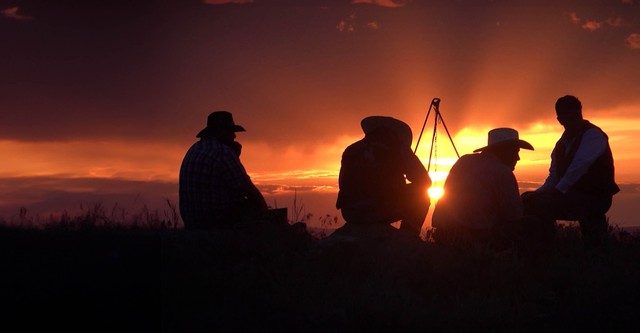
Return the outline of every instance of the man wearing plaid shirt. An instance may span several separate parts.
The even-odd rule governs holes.
[[[245,131],[243,127],[234,123],[231,113],[224,111],[215,111],[208,116],[207,127],[196,135],[201,139],[192,145],[184,157],[180,170],[179,181],[179,200],[180,212],[186,229],[201,229],[226,228],[256,219],[264,215],[267,211],[267,207],[264,197],[252,182],[245,169],[239,159],[241,146],[238,142],[234,141],[236,132]]]

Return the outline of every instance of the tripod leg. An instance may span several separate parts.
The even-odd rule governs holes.
[[[451,143],[458,158],[460,157],[460,156],[455,145],[453,140],[443,119],[441,114],[437,108],[436,111],[436,118],[439,118],[441,121]]]

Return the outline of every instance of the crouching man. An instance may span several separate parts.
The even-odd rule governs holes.
[[[342,230],[359,229],[370,233],[375,229],[387,232],[393,228],[390,224],[400,220],[400,230],[419,237],[430,203],[427,190],[431,184],[431,180],[424,166],[416,155],[411,151],[412,131],[407,124],[395,118],[382,116],[370,116],[360,121],[365,137],[347,147],[342,156],[339,178],[339,192],[336,205],[346,222]]]

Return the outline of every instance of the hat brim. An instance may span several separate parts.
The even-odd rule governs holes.
[[[504,146],[517,146],[518,148],[530,150],[534,150],[534,148],[531,144],[526,141],[518,139],[519,140],[509,140],[500,142],[480,148],[477,149],[473,151],[474,153],[483,151],[489,148],[492,148]]]
[[[197,134],[196,137],[202,137],[210,135],[217,130],[221,130],[218,128],[206,127]],[[238,125],[234,125],[230,130],[234,132],[244,132],[246,131],[242,126]]]
[[[366,135],[373,132],[379,128],[388,128],[395,133],[395,134],[400,140],[402,145],[410,147],[412,143],[412,132],[410,127],[405,123],[397,119],[391,117],[381,116],[372,116],[364,118],[361,122],[361,127],[363,131]]]

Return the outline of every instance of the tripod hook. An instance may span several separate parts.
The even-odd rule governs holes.
[[[438,122],[441,122],[444,127],[447,134],[457,156],[460,157],[452,138],[445,123],[439,110],[440,98],[433,98],[424,121],[423,125],[417,140],[415,150],[414,148],[414,153],[417,153],[419,143],[430,115],[432,106],[435,111],[435,118],[433,132],[432,143],[429,161],[429,165],[431,162],[431,154],[434,148],[434,142],[436,134]]]

